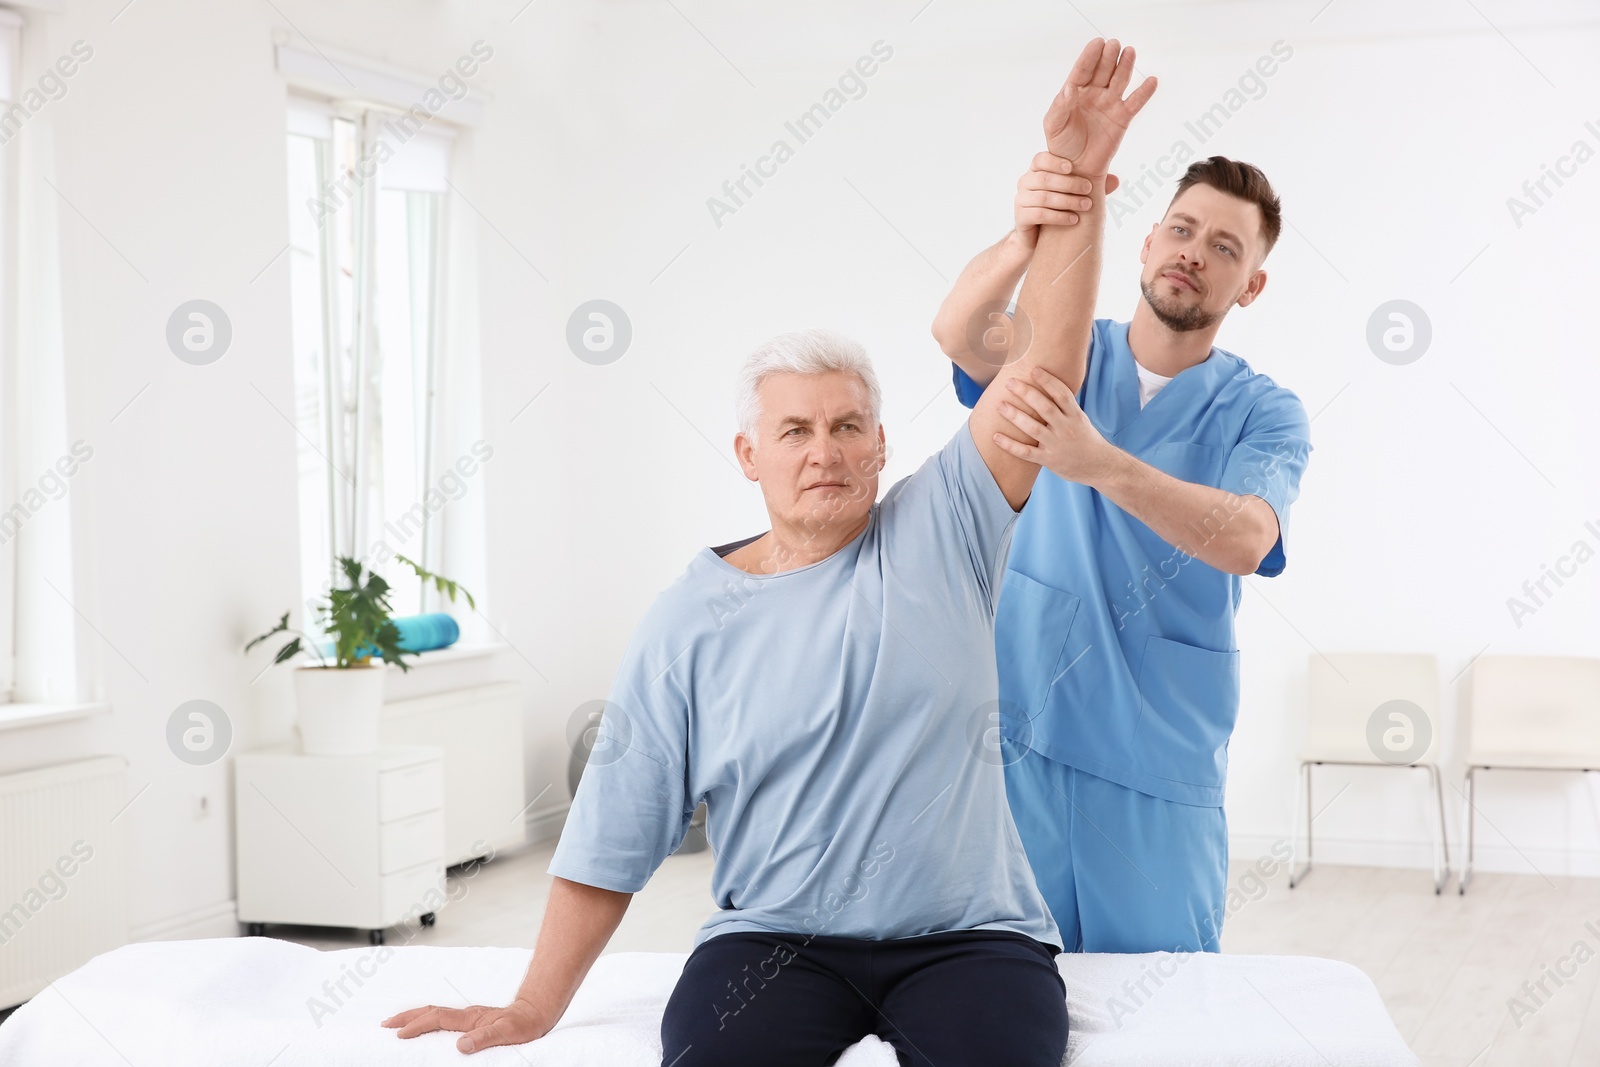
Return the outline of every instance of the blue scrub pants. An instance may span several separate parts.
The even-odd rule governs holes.
[[[1217,951],[1225,906],[1227,859],[1226,817],[1223,808],[1184,804],[1151,796],[1056,762],[1008,738],[1002,738],[1006,786],[1013,817],[1040,890],[1052,912],[1068,951],[1138,953],[1157,951]]]

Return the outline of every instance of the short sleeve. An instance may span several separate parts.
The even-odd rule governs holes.
[[[984,386],[980,385],[958,366],[952,363],[953,383],[958,401],[966,408],[973,409],[984,391]]]
[[[960,367],[952,364],[953,382],[958,402],[968,409],[974,409],[986,386],[981,385],[964,372]],[[1005,312],[1008,317],[1014,317],[1017,305],[1017,301],[1011,300]]]
[[[1273,508],[1279,523],[1279,538],[1254,573],[1273,578],[1284,570],[1286,563],[1284,540],[1288,529],[1290,507],[1298,495],[1299,482],[1307,463],[1310,451],[1309,424],[1303,405],[1292,391],[1279,387],[1256,403],[1247,417],[1238,442],[1230,452],[1219,488],[1236,494],[1259,496]]]
[[[992,611],[996,602],[1018,512],[1012,508],[978,449],[972,434],[970,416],[935,459],[944,498],[955,519],[965,545],[968,561],[987,597]]]
[[[641,890],[662,862],[683,842],[696,804],[689,796],[687,765],[688,705],[673,678],[659,677],[670,657],[647,655],[656,612],[650,612],[634,636],[615,681],[548,871],[553,876],[613,891],[631,893]]]

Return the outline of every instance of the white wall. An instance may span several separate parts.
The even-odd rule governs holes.
[[[1313,414],[1314,453],[1291,524],[1286,575],[1249,583],[1238,629],[1246,680],[1227,806],[1237,845],[1255,852],[1287,832],[1308,654],[1351,649],[1436,651],[1449,680],[1478,652],[1598,652],[1600,563],[1585,568],[1519,629],[1504,602],[1600,520],[1591,293],[1600,281],[1588,243],[1600,163],[1589,163],[1519,229],[1504,202],[1581,137],[1600,148],[1595,21],[1584,6],[1335,3],[1164,5],[935,2],[795,7],[782,17],[732,2],[537,4],[465,4],[169,1],[116,12],[97,2],[39,18],[57,54],[82,37],[97,51],[50,113],[61,149],[70,429],[97,449],[71,488],[78,545],[77,606],[98,632],[83,639],[109,718],[5,736],[8,767],[94,750],[126,753],[135,787],[133,923],[143,933],[225,923],[232,894],[229,812],[193,821],[190,794],[227,795],[228,767],[184,768],[165,749],[164,722],[177,703],[203,696],[232,713],[243,748],[281,738],[290,715],[286,679],[273,673],[252,688],[242,641],[291,602],[297,577],[293,432],[260,396],[290,409],[287,277],[281,261],[255,277],[286,242],[281,80],[272,68],[272,33],[279,30],[430,74],[482,37],[497,51],[476,82],[493,95],[456,181],[477,219],[483,433],[497,451],[486,473],[486,595],[528,688],[529,792],[564,797],[565,723],[579,703],[603,696],[636,619],[697,548],[765,530],[759,493],[730,466],[732,377],[743,352],[780,330],[826,324],[859,336],[878,359],[894,456],[885,484],[908,473],[961,425],[945,362],[926,332],[935,307],[966,258],[1006,230],[1014,181],[1039,143],[1038,118],[1082,43],[1099,31],[1132,42],[1163,86],[1126,141],[1119,171],[1133,178],[1280,39],[1294,54],[1205,148],[1262,165],[1283,197],[1286,223],[1262,301],[1229,317],[1218,343],[1297,391]],[[1600,873],[1600,816],[1590,784],[1491,777],[1479,836],[1483,867]],[[1363,777],[1319,820],[1320,856],[1361,862],[1425,863],[1421,786]],[[705,204],[880,39],[894,56],[748,203],[717,227]],[[199,295],[223,305],[234,323],[233,351],[208,368],[178,363],[160,339],[171,308]],[[1435,327],[1432,349],[1409,367],[1380,363],[1363,341],[1368,314],[1396,296],[1422,304]],[[627,356],[605,368],[579,362],[563,340],[568,313],[597,296],[625,307],[635,334]],[[1138,244],[1166,201],[1163,195],[1109,230],[1100,313],[1125,320],[1135,307]],[[1446,691],[1448,780],[1459,782],[1459,682]],[[1320,795],[1331,800],[1343,782],[1329,769]]]

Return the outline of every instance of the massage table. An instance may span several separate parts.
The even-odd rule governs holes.
[[[453,1046],[459,1034],[440,1031],[404,1041],[378,1023],[400,1010],[425,1005],[507,1004],[524,976],[531,950],[496,947],[375,946],[325,952],[278,939],[251,937],[136,943],[102,954],[45,989],[0,1025],[0,1063],[12,1067],[399,1067],[461,1063],[481,1067],[660,1067],[660,1015],[687,956],[680,953],[617,953],[600,957],[556,1029],[536,1042],[462,1056]],[[1394,1067],[1419,1064],[1398,1034],[1372,982],[1354,966],[1315,957],[1143,954],[1067,954],[1057,958],[1067,991],[1071,1034],[1066,1063],[1076,1067],[1234,1065],[1270,1067]],[[838,1067],[896,1067],[891,1047],[870,1035],[844,1053]],[[1028,1020],[1015,1017],[1001,1025],[1026,1026]]]

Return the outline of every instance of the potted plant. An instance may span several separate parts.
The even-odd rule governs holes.
[[[384,664],[393,663],[405,671],[410,669],[403,656],[418,654],[399,647],[400,633],[391,616],[388,582],[379,574],[366,570],[360,561],[340,555],[337,561],[349,585],[331,589],[317,608],[318,623],[333,639],[330,659],[315,640],[290,626],[287,611],[276,626],[245,645],[245,653],[280,632],[296,635],[278,650],[272,664],[285,662],[309,649],[320,663],[300,665],[293,674],[299,731],[304,752],[309,755],[356,755],[376,752],[383,693]],[[431,573],[411,559],[397,554],[396,558],[454,602],[458,590],[475,609],[472,594],[453,581]]]

